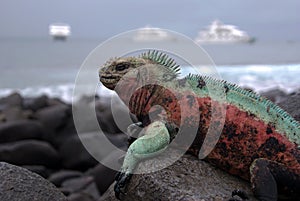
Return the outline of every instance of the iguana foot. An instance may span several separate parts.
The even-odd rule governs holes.
[[[122,172],[118,172],[115,178],[116,182],[114,186],[115,195],[117,199],[121,199],[120,198],[121,193],[122,195],[126,195],[125,191],[124,193],[127,184],[128,184],[132,176],[132,174],[130,174]]]
[[[248,200],[249,198],[246,193],[246,192],[243,191],[239,189],[232,191],[232,198],[229,199],[229,201],[239,201]]]

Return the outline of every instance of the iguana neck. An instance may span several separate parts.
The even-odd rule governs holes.
[[[135,115],[144,125],[148,125],[152,121],[156,119],[164,120],[169,122],[172,115],[174,115],[170,109],[170,107],[173,108],[179,107],[177,101],[174,101],[175,97],[169,90],[162,86],[155,84],[149,84],[141,87],[137,84],[133,82],[127,82],[127,86],[120,87],[117,91],[117,93],[121,99],[128,107],[131,113]],[[164,114],[164,116],[160,115]],[[162,111],[165,110],[165,112]]]

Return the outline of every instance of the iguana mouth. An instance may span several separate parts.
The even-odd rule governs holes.
[[[117,78],[117,76],[109,75],[101,75],[100,78],[100,80],[116,80]]]
[[[115,83],[117,83],[119,79],[117,76],[109,75],[101,75],[100,78],[101,83],[106,87],[110,89],[114,89],[115,85]]]

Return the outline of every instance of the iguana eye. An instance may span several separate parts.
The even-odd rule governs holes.
[[[115,68],[117,71],[122,71],[128,68],[129,68],[129,64],[127,63],[119,63],[121,64],[117,64]]]

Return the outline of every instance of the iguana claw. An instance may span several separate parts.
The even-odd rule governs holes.
[[[114,186],[114,189],[116,198],[120,199],[120,194],[126,195],[126,193],[124,191],[126,187],[126,186],[131,178],[132,176],[132,174],[128,174],[127,172],[127,174],[123,172],[118,172],[115,178],[116,182]]]

